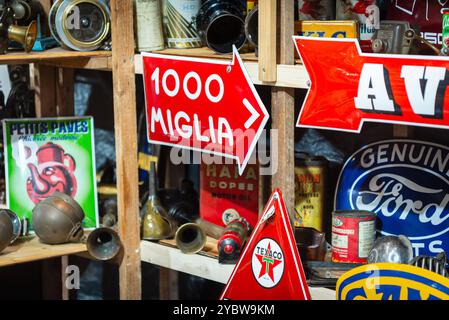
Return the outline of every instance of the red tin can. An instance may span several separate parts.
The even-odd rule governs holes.
[[[374,244],[376,233],[376,213],[364,211],[338,211],[333,213],[332,224],[332,262],[357,263],[366,263],[368,255]]]
[[[255,226],[258,220],[259,206],[259,166],[255,164],[248,164],[241,176],[238,172],[238,166],[235,164],[211,164],[207,165],[203,163],[200,170],[200,215],[202,219],[221,226],[226,226],[230,222],[241,217],[245,218],[251,226]]]

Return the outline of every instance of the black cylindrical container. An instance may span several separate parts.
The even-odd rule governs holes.
[[[203,42],[211,49],[218,53],[224,54],[232,52],[232,46],[235,45],[237,49],[240,49],[244,44],[246,40],[244,25],[245,16],[246,12],[244,7],[239,0],[206,0],[203,4],[197,17],[196,23],[197,25],[197,29]]]

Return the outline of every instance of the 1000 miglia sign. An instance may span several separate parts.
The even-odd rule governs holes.
[[[354,153],[345,164],[338,181],[335,199],[335,210],[346,209],[374,211],[380,220],[379,229],[382,235],[406,235],[412,243],[415,255],[424,254],[434,255],[444,250],[449,252],[449,148],[438,144],[411,140],[387,140],[368,145]]]

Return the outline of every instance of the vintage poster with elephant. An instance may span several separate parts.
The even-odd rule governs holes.
[[[83,227],[88,229],[98,227],[98,221],[95,158],[94,149],[94,126],[92,117],[68,117],[62,118],[20,119],[3,120],[3,130],[5,163],[6,203],[8,207],[22,218],[27,218],[32,227],[32,211],[35,205],[57,191],[67,194],[75,199],[81,206],[85,214]]]

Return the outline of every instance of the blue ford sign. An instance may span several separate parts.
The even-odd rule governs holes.
[[[339,177],[335,198],[335,210],[349,209],[376,212],[380,222],[379,231],[384,235],[397,235],[402,234],[408,237],[412,243],[415,256],[422,254],[434,255],[444,250],[449,252],[449,148],[438,144],[411,140],[386,140],[367,145],[352,155],[345,164]]]

